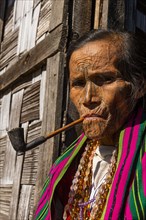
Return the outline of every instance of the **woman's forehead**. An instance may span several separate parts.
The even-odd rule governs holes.
[[[110,66],[115,64],[118,59],[119,55],[119,49],[109,42],[105,41],[93,41],[95,42],[90,42],[86,44],[82,47],[78,49],[72,53],[69,65],[70,68],[73,72],[79,70],[83,70],[89,68],[93,70],[98,68],[102,68],[110,65]]]

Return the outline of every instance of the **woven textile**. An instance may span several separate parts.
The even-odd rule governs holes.
[[[146,220],[146,113],[143,112],[142,108],[140,108],[130,116],[128,122],[125,127],[120,133],[118,155],[117,168],[106,203],[101,219],[110,220],[121,220],[125,219],[130,220]],[[51,204],[55,189],[72,163],[75,157],[79,152],[86,140],[87,139],[83,133],[66,151],[63,155],[59,157],[52,167],[49,174],[43,189],[42,193],[37,210],[35,216],[35,220],[51,220]]]

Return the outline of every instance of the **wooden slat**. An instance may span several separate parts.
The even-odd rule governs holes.
[[[2,180],[2,183],[9,184],[13,183],[14,172],[15,170],[15,165],[16,153],[11,144],[9,140],[8,140],[5,153],[4,168]],[[20,120],[20,116],[22,104],[23,94],[23,92],[25,91],[21,90],[20,91],[14,94],[13,95],[12,99],[11,110],[10,121],[9,130],[13,129],[11,128],[19,127]],[[10,159],[11,157],[11,161]]]
[[[41,1],[33,10],[33,14],[31,26],[31,29],[29,37],[29,43],[27,49],[28,50],[29,50],[35,46],[36,42],[37,26],[38,26],[39,16],[41,5]]]
[[[4,159],[6,146],[7,136],[4,136],[0,138],[0,179],[1,181],[3,171]]]
[[[1,59],[5,56],[6,56],[7,53],[12,49],[17,46],[18,34],[18,29],[13,32],[12,33],[10,36],[6,37],[5,38],[3,42],[2,41],[1,49],[2,53],[1,55]],[[1,64],[2,66],[2,62],[1,60]]]
[[[30,185],[22,185],[19,204],[18,210],[18,214],[17,219],[22,220],[28,220],[28,219],[30,208],[29,204],[30,204],[31,193],[32,191],[32,186]]]
[[[46,90],[45,92],[44,109],[42,125],[42,135],[46,134],[46,132],[50,132],[60,127],[61,123],[61,115],[62,97],[63,83],[64,61],[64,55],[61,53],[59,53],[54,56],[48,59],[47,65],[46,80],[46,84],[45,86]],[[35,208],[45,179],[48,172],[48,170],[54,160],[58,154],[59,142],[59,136],[55,136],[57,137],[50,139],[40,147],[39,158],[38,172],[37,177],[35,195]]]
[[[61,25],[56,29],[42,41],[39,43],[33,48],[28,52],[23,55],[17,62],[2,75],[0,77],[0,90],[4,89],[5,88],[12,83],[14,83],[21,75],[21,77],[29,73],[33,70],[37,68],[43,63],[45,59],[54,54],[60,49],[60,41],[62,34],[62,25]]]
[[[21,184],[20,186],[21,180],[22,172],[24,157],[24,155],[20,155],[18,156],[17,156],[15,172],[14,174],[13,181],[12,193],[10,205],[9,220],[13,219],[17,219],[18,205],[20,194],[19,196],[20,190]],[[28,128],[28,123],[24,123],[22,127],[24,128],[24,138],[26,141],[26,137]]]
[[[76,0],[74,1],[73,18],[73,26],[72,24],[73,32],[73,37],[77,35],[81,36],[82,35],[87,32],[91,29],[91,23],[92,7],[92,1],[86,0],[88,1],[82,0]]]
[[[9,212],[10,208],[10,204],[12,192],[12,185],[0,185],[0,217],[3,216],[8,220]],[[4,219],[2,219],[0,218],[2,220]]]
[[[101,15],[100,10],[101,4],[101,0],[96,0],[95,3],[95,10],[94,23],[94,29],[98,29],[99,27],[99,25],[100,13]]]
[[[31,121],[37,119],[39,119],[39,101],[40,85],[40,81],[38,81],[26,89],[25,93],[24,91],[24,96],[22,105],[22,109],[21,118],[20,122],[23,123],[27,121]]]
[[[40,116],[39,117],[41,121],[43,117],[44,105],[45,90],[45,86],[46,76],[46,67],[44,67],[42,71],[42,76],[40,88],[40,102],[39,107],[40,105],[39,113],[40,111]]]
[[[108,20],[108,10],[109,0],[103,0],[103,4],[102,15],[102,28],[106,28],[105,29],[107,28]]]
[[[0,43],[1,43],[3,31],[4,17],[5,12],[6,0],[2,0],[4,1],[0,1]]]
[[[0,137],[1,137],[7,134],[6,129],[8,129],[9,125],[9,118],[10,112],[11,96],[11,92],[9,91],[6,92],[8,93],[4,93],[6,94],[2,97],[1,102],[1,110],[0,125]]]
[[[9,12],[7,9],[6,11],[6,15],[4,16],[6,16],[4,28],[4,37],[3,35],[4,38],[10,36],[12,34],[13,20],[13,12],[12,8],[9,8]]]
[[[36,148],[32,150],[26,152],[24,160],[24,163],[22,175],[21,184],[31,184],[35,185],[36,181],[37,170],[38,166],[38,156],[39,148]],[[35,123],[33,122],[30,127],[29,125],[27,141],[28,143],[33,140],[39,136],[40,136],[41,128],[41,123],[40,121]]]
[[[37,33],[37,40],[45,33],[49,31],[50,20],[51,14],[52,4],[52,0],[50,0],[46,1],[46,2],[43,6],[43,2],[42,5],[40,13],[39,22]]]
[[[53,0],[53,3],[51,13],[51,17],[49,31],[53,30],[55,28],[62,23],[63,23],[64,18],[63,20],[63,18],[66,13],[64,13],[65,1],[67,0],[61,0],[58,4],[58,0]]]

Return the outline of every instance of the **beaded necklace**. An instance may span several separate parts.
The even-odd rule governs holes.
[[[91,220],[100,219],[105,203],[108,192],[115,172],[116,166],[116,153],[115,150],[111,159],[111,163],[109,167],[108,174],[106,177],[104,182],[99,189],[99,192],[96,196],[96,197],[91,200],[89,200],[90,195],[92,187],[92,163],[94,154],[98,144],[96,141],[89,141],[86,146],[78,167],[78,169],[76,173],[71,186],[69,195],[68,204],[65,206],[63,219],[67,219],[67,216],[70,215],[70,219],[73,220]],[[91,205],[94,201],[94,205],[92,209],[91,211]]]

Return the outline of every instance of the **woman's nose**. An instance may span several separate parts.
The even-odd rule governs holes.
[[[86,84],[85,89],[84,101],[83,104],[87,107],[91,106],[93,108],[97,106],[98,105],[97,101],[98,99],[99,98],[95,97],[99,95],[95,93],[97,92],[94,84],[90,81],[89,80]]]

